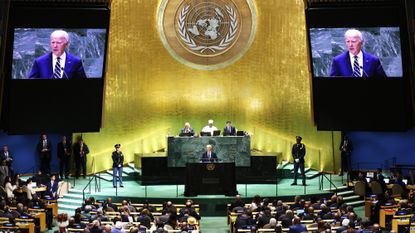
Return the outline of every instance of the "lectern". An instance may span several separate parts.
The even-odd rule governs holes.
[[[186,169],[185,196],[210,195],[220,195],[233,196],[237,194],[235,178],[235,163],[220,163],[188,163]]]

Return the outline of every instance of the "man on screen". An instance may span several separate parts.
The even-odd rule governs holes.
[[[386,77],[385,73],[379,59],[375,56],[362,51],[364,40],[361,32],[355,29],[350,29],[345,32],[345,41],[348,51],[345,52],[337,56],[333,59],[330,72],[330,76],[335,77],[339,76],[342,77]]]
[[[65,51],[69,43],[69,36],[67,32],[62,30],[57,30],[52,32],[50,36],[50,42],[51,52],[41,56],[36,59],[33,64],[32,69],[29,75],[29,78],[56,79],[84,78],[86,78],[86,76],[81,59]]]

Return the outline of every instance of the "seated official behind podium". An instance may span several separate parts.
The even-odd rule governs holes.
[[[218,160],[216,153],[212,151],[212,147],[211,145],[207,145],[206,147],[206,151],[203,153],[202,157],[201,162],[207,163],[212,162],[217,162]]]
[[[213,136],[214,131],[215,131],[219,130],[214,126],[213,125],[214,121],[211,119],[209,120],[208,121],[208,125],[203,128],[202,131],[204,133],[210,133],[210,136]]]
[[[231,121],[227,121],[226,124],[225,128],[224,126],[223,136],[236,136],[236,128],[233,126],[232,125]]]
[[[189,122],[185,122],[184,126],[185,127],[181,129],[180,136],[194,136],[194,132],[193,127],[192,129]]]

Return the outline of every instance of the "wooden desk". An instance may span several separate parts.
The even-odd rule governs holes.
[[[394,231],[398,232],[399,226],[407,226],[409,227],[411,223],[410,222],[410,217],[411,219],[412,215],[403,215],[401,216],[393,216],[392,223],[392,230],[396,230]]]
[[[18,222],[17,224],[16,222],[16,227],[17,225],[19,229],[26,230],[29,232],[27,233],[35,233],[35,224],[32,222]]]
[[[46,208],[51,209],[52,209],[52,214],[54,218],[56,218],[58,214],[58,204],[56,200],[49,200],[49,204],[46,205]]]
[[[43,209],[29,209],[29,211],[35,210],[35,213],[31,215],[34,217],[34,218],[39,220],[40,227],[40,231],[43,232],[47,230],[46,221],[46,214]]]
[[[380,209],[379,215],[379,223],[380,227],[384,228],[386,227],[386,223],[388,218],[392,218],[397,210],[396,208],[391,208],[393,209]]]
[[[410,233],[415,233],[415,223],[411,223],[410,228]]]

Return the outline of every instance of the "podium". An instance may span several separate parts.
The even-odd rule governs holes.
[[[237,194],[235,178],[235,163],[223,163],[220,162],[216,163],[188,163],[186,167],[186,176],[185,189],[184,196],[210,195],[220,195],[233,196]]]

